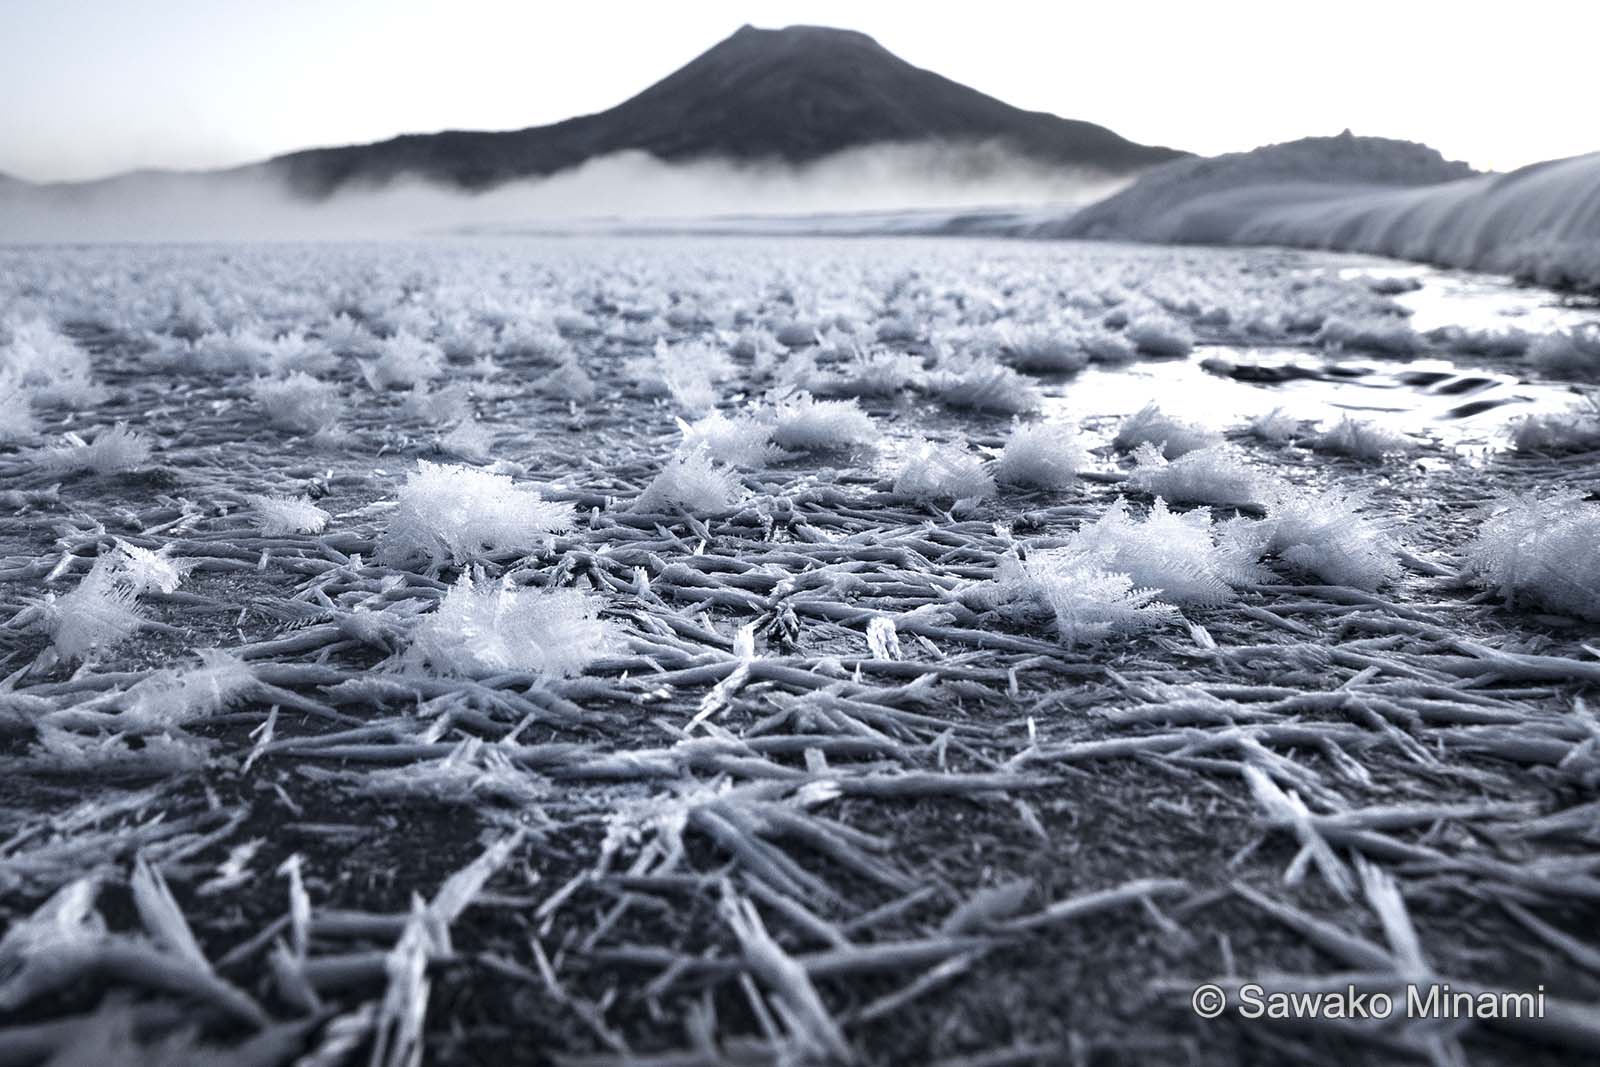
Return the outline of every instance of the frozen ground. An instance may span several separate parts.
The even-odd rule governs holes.
[[[1600,411],[1585,391],[1600,371],[1594,307],[1485,278],[1327,254],[1030,242],[597,239],[373,244],[0,249],[0,632],[8,675],[0,694],[0,1061],[74,1063],[550,1062],[604,1064],[1581,1063],[1600,1051],[1597,842]],[[1187,1007],[1198,982],[1284,990],[1450,981],[1457,990],[1546,990],[1546,1017],[1533,1020],[1201,1021]]]

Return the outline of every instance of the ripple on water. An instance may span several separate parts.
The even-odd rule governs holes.
[[[1448,447],[1471,449],[1504,445],[1511,420],[1528,414],[1564,411],[1571,406],[1572,394],[1564,385],[1522,382],[1514,375],[1434,358],[1401,363],[1336,359],[1314,353],[1286,349],[1200,346],[1188,360],[1090,368],[1074,378],[1047,386],[1046,413],[1081,420],[1130,414],[1152,400],[1169,414],[1221,429],[1276,408],[1297,419],[1331,422],[1347,415],[1372,421],[1394,431],[1433,439]]]

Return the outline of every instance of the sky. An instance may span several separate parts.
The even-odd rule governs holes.
[[[514,129],[605,109],[669,73],[747,22],[767,28],[805,22],[862,30],[904,58],[1018,106],[1100,123],[1131,139],[1212,154],[1341,130],[1422,141],[1487,170],[1600,149],[1600,135],[1575,111],[1592,96],[1592,49],[1600,8],[1572,0],[1522,0],[1511,6],[1461,0],[1352,0],[1323,4],[1215,0],[1208,2],[1017,3],[835,2],[552,3],[469,0],[0,0],[0,170],[32,180],[77,180],[142,167],[189,169],[237,164],[304,147],[362,142],[447,128]]]

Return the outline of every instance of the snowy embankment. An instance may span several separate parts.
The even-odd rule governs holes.
[[[1301,141],[1213,159],[1185,160],[1153,170],[1128,189],[1082,211],[1041,224],[1016,226],[1009,232],[1025,236],[1113,238],[1169,243],[1275,244],[1373,253],[1455,267],[1510,274],[1542,284],[1600,289],[1600,153],[1535,164],[1507,174],[1475,174],[1421,146],[1379,139],[1342,136]]]

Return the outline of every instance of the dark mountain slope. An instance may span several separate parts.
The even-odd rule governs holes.
[[[300,151],[258,165],[283,172],[298,192],[320,197],[348,183],[380,184],[411,175],[476,191],[517,178],[546,175],[616,151],[637,150],[671,161],[705,158],[807,162],[850,148],[888,142],[998,142],[1024,157],[1046,163],[1122,174],[1184,156],[1182,152],[1132,143],[1104,127],[1017,108],[901,60],[863,33],[816,27],[761,30],[746,26],[668,77],[610,110],[545,126],[507,132],[451,131],[403,136],[374,144]]]

